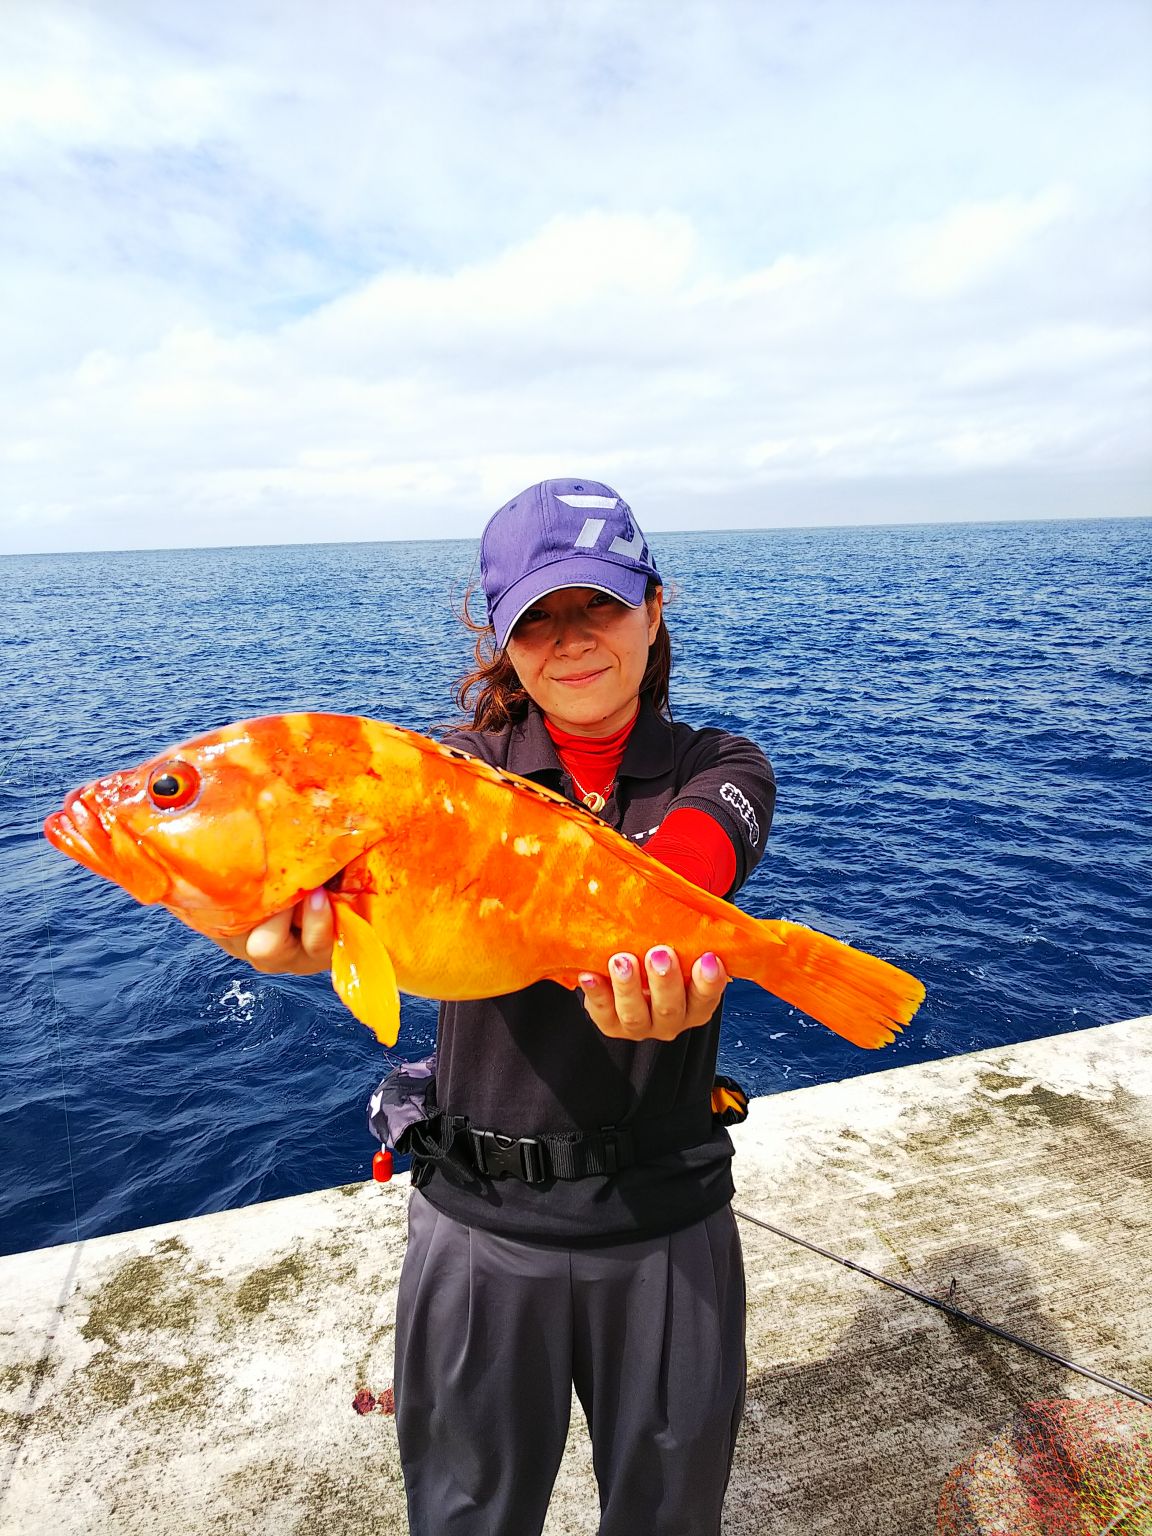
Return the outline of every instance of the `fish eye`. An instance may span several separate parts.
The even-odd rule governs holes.
[[[148,794],[154,805],[162,809],[177,809],[187,806],[196,798],[200,788],[200,778],[195,768],[189,764],[179,761],[172,761],[162,765],[153,771],[148,781]]]

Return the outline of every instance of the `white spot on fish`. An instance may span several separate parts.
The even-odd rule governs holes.
[[[587,885],[588,891],[593,895],[597,894],[600,888],[599,882],[595,878],[588,880]]]
[[[453,802],[449,797],[445,796],[443,799],[443,809],[449,814],[453,814],[455,808]]]
[[[521,836],[516,838],[513,844],[515,853],[522,856],[531,856],[539,853],[542,845],[537,838]]]
[[[500,835],[501,844],[506,844],[508,839],[508,833],[506,829],[502,829]]]
[[[481,900],[478,911],[480,919],[491,915],[495,912],[503,909],[504,904],[499,898],[491,897],[486,897]]]

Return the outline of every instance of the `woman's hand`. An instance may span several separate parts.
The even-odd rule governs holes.
[[[273,915],[246,934],[215,940],[226,952],[249,963],[258,971],[265,973],[313,974],[330,969],[334,936],[331,903],[325,890],[317,889],[292,907]]]
[[[671,1040],[687,1029],[706,1023],[718,1006],[728,979],[720,958],[708,951],[694,963],[686,986],[678,959],[669,946],[659,945],[647,951],[642,968],[636,956],[622,953],[610,957],[608,975],[582,974],[580,978],[587,1013],[605,1036],[632,1040]]]

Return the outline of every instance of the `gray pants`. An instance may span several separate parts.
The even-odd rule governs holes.
[[[396,1337],[395,1390],[399,1444],[407,1490],[411,1536],[539,1536],[566,1440],[573,1383],[589,1424],[602,1510],[601,1536],[716,1536],[745,1394],[744,1283],[739,1238],[730,1208],[669,1236],[595,1249],[540,1248],[469,1228],[441,1215],[417,1192],[409,1207],[409,1241],[399,1288]]]

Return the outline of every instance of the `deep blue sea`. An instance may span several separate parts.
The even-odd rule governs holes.
[[[927,983],[927,1004],[895,1046],[862,1053],[747,983],[730,988],[721,1066],[762,1094],[1152,1012],[1152,520],[1101,520],[665,535],[652,539],[671,592],[674,713],[752,736],[776,765],[780,800],[766,856],[740,901],[753,914],[804,921],[898,962]],[[4,913],[0,946],[0,1251],[15,1251],[366,1178],[374,1145],[365,1128],[364,1103],[388,1057],[336,999],[325,978],[262,978],[158,910],[145,908],[49,849],[39,825],[72,786],[219,724],[256,714],[309,707],[363,713],[422,730],[452,720],[451,685],[471,653],[454,611],[475,564],[474,543],[428,542],[6,558],[0,561],[0,876]],[[425,1055],[433,1039],[435,1005],[407,998],[398,1056]]]

